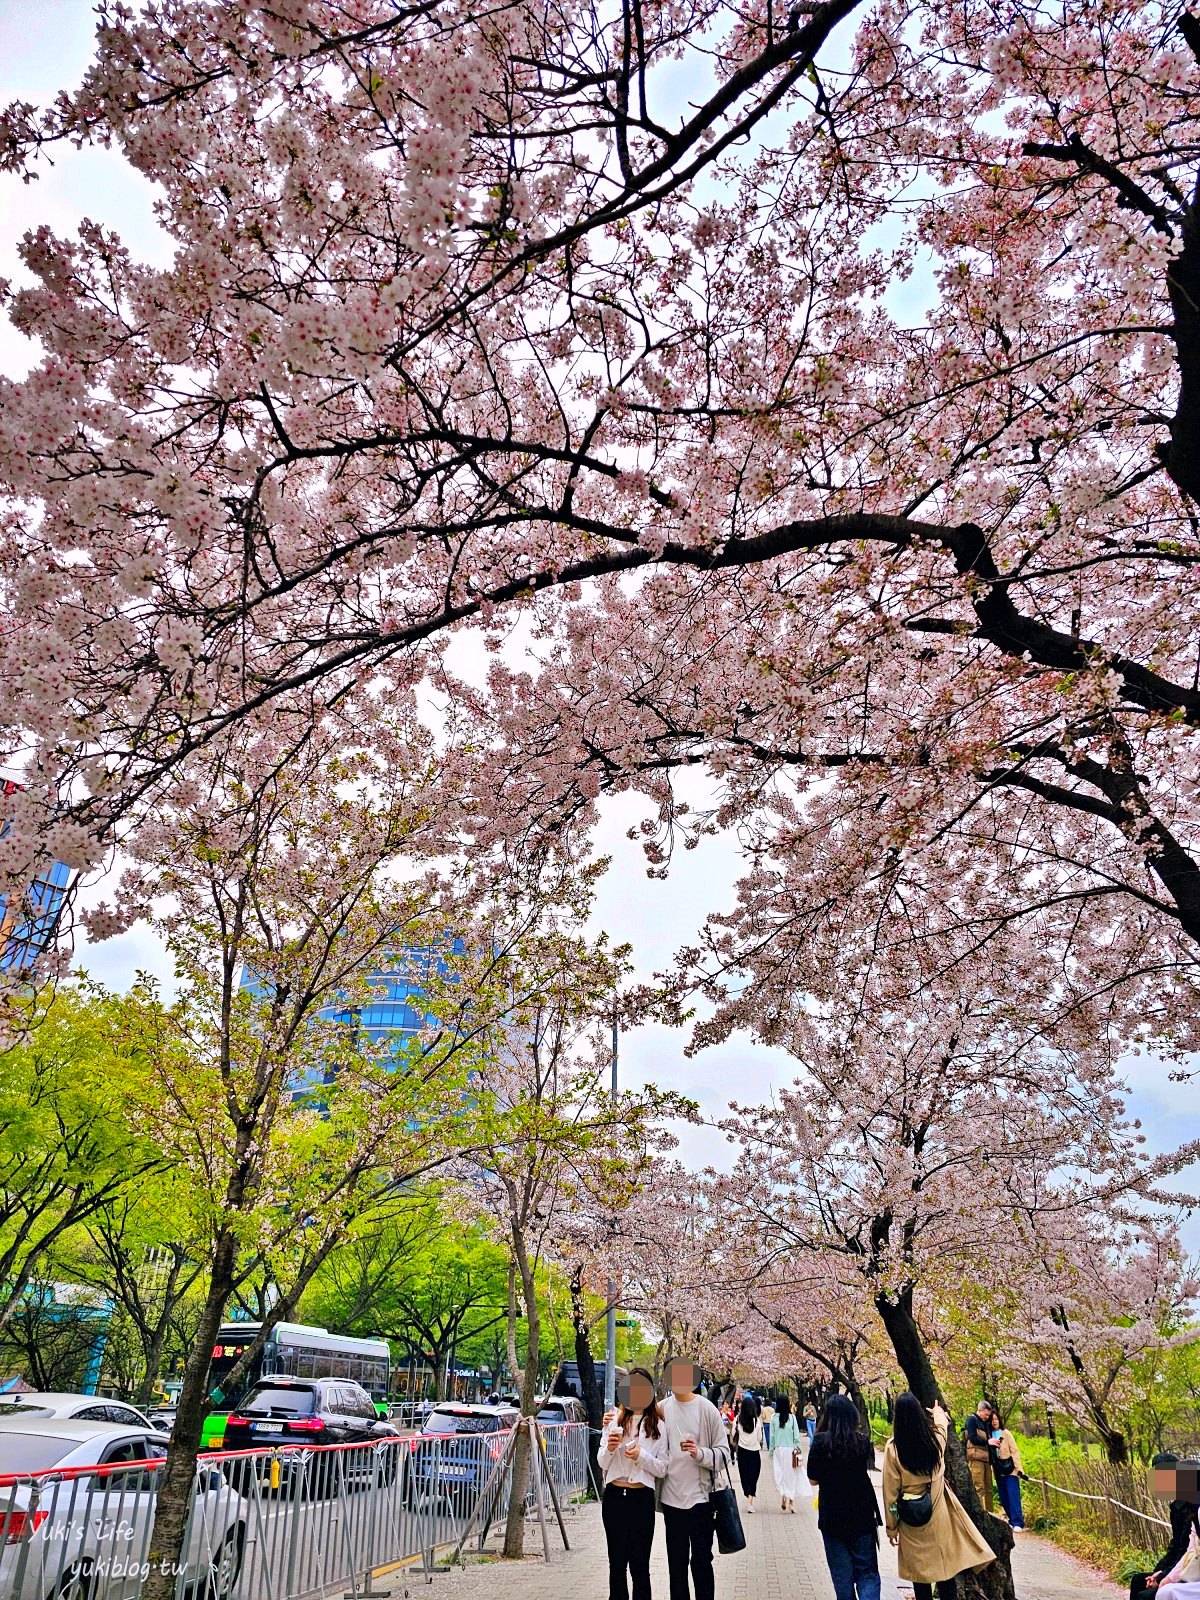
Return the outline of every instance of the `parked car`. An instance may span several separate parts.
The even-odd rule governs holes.
[[[160,1406],[151,1408],[147,1413],[151,1425],[157,1430],[169,1438],[173,1430],[178,1409],[174,1406]]]
[[[146,1428],[154,1425],[151,1418],[143,1411],[127,1403],[94,1395],[63,1392],[30,1392],[0,1395],[0,1419],[16,1413],[68,1420],[107,1422],[133,1428]]]
[[[322,1378],[307,1380],[277,1375],[261,1379],[247,1393],[237,1410],[226,1418],[223,1449],[227,1452],[278,1446],[286,1452],[280,1459],[284,1477],[303,1470],[312,1492],[323,1492],[333,1484],[341,1467],[358,1476],[369,1475],[389,1482],[396,1470],[397,1448],[385,1446],[381,1451],[346,1452],[341,1457],[311,1448],[315,1446],[362,1444],[399,1437],[399,1428],[378,1417],[374,1401],[361,1385],[345,1379]],[[251,1463],[249,1470],[260,1471],[264,1477],[270,1461]],[[245,1464],[234,1473],[235,1479],[248,1469]],[[238,1463],[229,1463],[229,1470],[238,1469]]]
[[[148,1556],[159,1472],[150,1464],[165,1457],[167,1447],[162,1437],[146,1425],[137,1430],[114,1423],[23,1414],[0,1417],[0,1593],[8,1600],[120,1600],[138,1594]],[[232,1593],[240,1573],[246,1533],[245,1504],[216,1470],[202,1469],[184,1557],[185,1581],[194,1593],[224,1600]]]
[[[410,1505],[426,1499],[449,1499],[457,1514],[468,1514],[490,1471],[503,1454],[508,1433],[520,1418],[519,1408],[508,1404],[472,1404],[445,1402],[436,1406],[424,1420],[420,1433],[410,1439],[405,1498]]]
[[[541,1424],[586,1423],[588,1419],[586,1407],[581,1399],[571,1396],[562,1396],[550,1395],[540,1402],[536,1414],[537,1421]]]

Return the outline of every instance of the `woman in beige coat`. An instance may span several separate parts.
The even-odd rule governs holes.
[[[883,1497],[889,1542],[898,1546],[898,1576],[913,1583],[915,1600],[932,1600],[932,1586],[937,1583],[940,1600],[957,1600],[956,1576],[961,1572],[984,1567],[996,1558],[945,1480],[944,1455],[949,1418],[939,1405],[928,1412],[912,1393],[904,1393],[896,1401],[892,1438],[885,1448],[883,1460]],[[932,1506],[927,1520],[919,1526],[900,1515],[906,1503],[911,1517]]]

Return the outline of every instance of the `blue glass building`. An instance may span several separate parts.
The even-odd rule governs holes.
[[[21,902],[10,905],[6,896],[0,894],[0,971],[8,972],[30,970],[53,939],[62,913],[71,880],[71,869],[61,862],[52,862],[36,875]],[[17,791],[20,786],[6,779],[1,792],[7,796]],[[0,828],[0,837],[9,825],[6,821]]]
[[[352,1005],[332,1003],[318,1012],[320,1018],[360,1030],[370,1044],[388,1046],[398,1060],[408,1040],[431,1020],[424,999],[432,974],[446,975],[448,968],[447,957],[465,949],[462,939],[445,942],[400,947],[392,957],[363,975],[374,992],[364,1003]],[[240,988],[257,995],[264,992],[258,978],[248,970],[243,971]],[[296,1085],[294,1096],[305,1095],[320,1082],[333,1081],[332,1073]]]

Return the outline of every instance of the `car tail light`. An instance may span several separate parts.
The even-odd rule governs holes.
[[[300,1417],[289,1419],[287,1426],[291,1428],[312,1432],[324,1430],[325,1425],[321,1418],[308,1418]]]
[[[0,1512],[0,1538],[7,1543],[16,1543],[30,1536],[39,1529],[46,1520],[49,1514],[48,1510],[38,1510],[31,1512],[24,1510],[11,1510],[6,1512]]]
[[[249,1426],[249,1419],[246,1417],[236,1414],[232,1414],[226,1417],[225,1426],[227,1430],[229,1426]]]

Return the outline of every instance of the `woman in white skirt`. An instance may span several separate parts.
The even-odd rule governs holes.
[[[790,1399],[785,1395],[779,1399],[771,1432],[771,1451],[773,1471],[777,1488],[781,1496],[781,1510],[795,1513],[794,1499],[800,1486],[801,1470],[801,1444],[802,1432],[791,1410]]]

